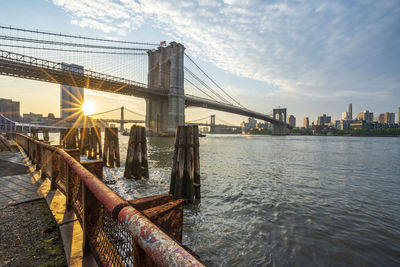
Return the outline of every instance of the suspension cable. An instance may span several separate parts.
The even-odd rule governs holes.
[[[209,116],[206,117],[194,120],[188,121],[188,123],[190,123],[200,121],[207,119],[208,119],[211,117]]]
[[[217,96],[224,102],[229,103],[229,102],[215,91],[210,87],[196,75],[192,72],[186,67],[184,67],[185,70],[199,82],[209,90],[215,94]]]
[[[142,53],[114,52],[100,51],[80,50],[73,50],[57,48],[42,47],[38,47],[21,45],[14,45],[0,44],[0,46],[4,47],[21,48],[31,49],[56,51],[67,52],[86,53],[102,54],[115,55],[147,55],[147,53]]]
[[[122,109],[120,107],[118,108],[106,111],[93,114],[92,114],[88,116],[93,116],[102,114],[111,112]]]
[[[0,35],[0,39],[4,40],[13,41],[26,42],[42,44],[56,45],[63,46],[83,47],[92,48],[106,49],[117,50],[128,50],[143,51],[147,51],[150,49],[144,48],[122,47],[111,46],[95,45],[76,43],[65,42],[55,41],[44,40],[28,38],[19,37],[3,35]]]
[[[216,101],[218,101],[213,97],[211,96],[200,88],[193,83],[189,80],[186,78],[184,78],[186,81],[199,90],[212,99]]]
[[[87,37],[83,36],[66,34],[49,32],[45,31],[33,30],[25,29],[16,27],[0,25],[0,29],[5,29],[17,31],[27,32],[39,34],[56,36],[63,37],[80,39],[97,41],[108,42],[118,43],[129,44],[142,45],[157,46],[160,44],[142,42],[126,41],[117,40],[113,40],[101,38],[91,37]]]
[[[232,97],[223,89],[208,75],[203,70],[200,66],[198,66],[190,56],[186,53],[185,54],[185,55],[206,77],[215,85],[223,92],[233,101],[240,106],[243,107],[245,107],[241,105],[241,104]]]
[[[125,107],[124,108],[124,109],[136,115],[138,115],[142,117],[145,117],[145,115],[138,113],[129,109]]]

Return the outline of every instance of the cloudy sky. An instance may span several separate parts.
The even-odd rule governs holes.
[[[118,0],[50,0],[46,1],[18,0],[9,1],[1,0],[0,5],[0,23],[4,25],[24,26],[46,30],[129,40],[156,42],[162,40],[182,42],[187,50],[223,87],[248,108],[267,113],[275,107],[287,107],[289,113],[297,116],[297,124],[301,125],[304,116],[309,116],[312,121],[323,112],[338,120],[349,104],[353,102],[353,114],[368,108],[375,113],[396,112],[400,102],[400,0],[390,0],[325,1],[317,0],[279,1],[255,0],[200,0],[196,1]],[[54,90],[52,85],[23,82],[0,76],[0,97],[21,99],[21,93],[30,86],[44,90]],[[240,122],[243,117],[219,113],[226,120]],[[20,90],[10,90],[10,84],[20,84]],[[196,116],[195,111],[188,111],[188,116]],[[104,105],[112,106],[112,102],[104,101]],[[203,111],[204,115],[216,112]]]

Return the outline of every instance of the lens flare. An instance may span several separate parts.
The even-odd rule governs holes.
[[[85,116],[87,116],[93,114],[95,111],[95,105],[92,101],[88,100],[85,100],[84,104],[81,107],[82,110]]]

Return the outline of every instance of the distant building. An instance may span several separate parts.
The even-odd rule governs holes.
[[[342,112],[342,120],[348,120],[349,118],[349,113],[347,112]]]
[[[255,129],[257,124],[257,120],[253,118],[248,118],[248,122],[250,130],[251,129]]]
[[[350,124],[355,121],[351,120],[340,120],[340,124],[338,129],[343,130],[350,130]]]
[[[74,120],[81,115],[81,106],[84,102],[84,88],[80,88],[72,86],[62,85],[60,87],[61,92],[60,93],[61,98],[60,109],[61,118],[64,119],[69,118],[70,120]],[[61,63],[61,69],[66,70],[73,72],[83,73],[83,66],[72,64]]]
[[[294,129],[296,126],[296,117],[295,119],[294,115],[290,115],[287,119],[287,124],[291,125]]]
[[[257,126],[257,120],[253,118],[248,118],[248,122],[243,121],[240,125],[242,129],[242,132],[248,132],[253,129],[255,129]]]
[[[368,110],[364,110],[363,112],[357,115],[356,119],[358,120],[362,120],[366,121],[371,122],[374,120],[373,112],[369,112]]]
[[[26,123],[34,124],[45,125],[46,123],[46,118],[41,114],[36,114],[31,112],[29,113],[24,113],[22,119],[23,122]]]
[[[13,101],[10,99],[6,99],[0,98],[0,113],[1,113],[6,117],[14,121],[20,121],[20,102],[14,101]]]
[[[352,120],[353,116],[352,118],[352,103],[350,103],[349,106],[348,115],[348,119],[351,120]]]
[[[322,126],[329,125],[331,122],[331,116],[326,116],[326,114],[323,114],[323,116],[318,116],[317,123],[318,126]]]
[[[272,129],[272,124],[265,122],[266,123],[259,122],[256,124],[256,128],[260,130],[267,129]]]
[[[310,127],[309,122],[309,118],[307,117],[305,117],[303,123],[303,127],[307,129]]]
[[[379,115],[378,120],[379,123],[385,123],[394,124],[395,122],[395,113],[385,112],[387,113],[383,113]]]
[[[398,124],[400,124],[400,107],[398,107]]]

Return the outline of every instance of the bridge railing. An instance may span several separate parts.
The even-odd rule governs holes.
[[[59,188],[66,196],[66,208],[74,210],[83,229],[83,248],[84,254],[91,250],[100,266],[137,266],[140,258],[138,251],[138,245],[157,266],[205,266],[178,243],[162,231],[140,212],[135,209],[124,199],[114,192],[102,182],[102,161],[85,163],[79,163],[79,150],[64,150],[21,134],[15,134],[15,139],[36,166],[36,168],[41,170],[42,176],[46,176],[50,179],[52,188]]]
[[[116,83],[127,84],[148,89],[152,89],[152,91],[165,95],[165,91],[163,88],[151,87],[146,84],[131,80],[97,72],[85,69],[83,69],[80,67],[69,66],[68,69],[63,68],[62,63],[52,61],[33,57],[21,54],[11,52],[3,50],[0,50],[0,58],[12,62],[22,63],[33,66],[43,68],[50,69],[63,72],[71,73],[78,76],[87,77],[104,80]]]

